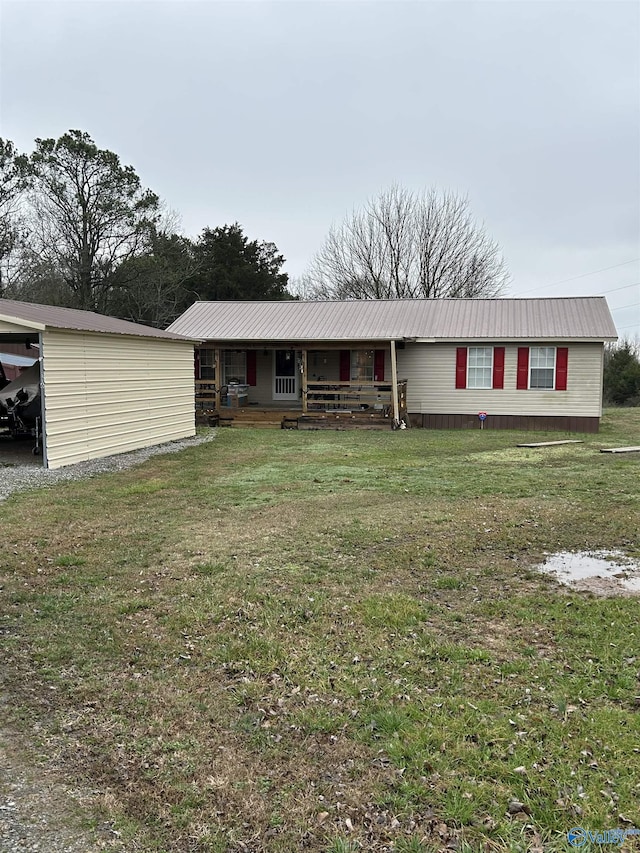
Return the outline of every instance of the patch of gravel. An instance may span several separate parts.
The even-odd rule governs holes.
[[[215,429],[211,429],[206,432],[195,436],[116,455],[74,464],[57,469],[50,470],[33,464],[13,464],[0,466],[0,501],[4,500],[14,493],[31,489],[52,486],[61,482],[80,480],[109,472],[125,470],[145,461],[153,456],[177,452],[213,440],[217,434]]]
[[[27,764],[21,752],[0,744],[0,853],[98,853],[122,851],[122,845],[117,834],[109,824],[101,824],[92,833],[80,828],[81,815],[86,814],[94,798],[61,783],[44,768]],[[7,736],[7,732],[2,731],[3,740]]]

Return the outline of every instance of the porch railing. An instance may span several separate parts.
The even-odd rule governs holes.
[[[385,416],[393,417],[393,408],[392,385],[387,383],[334,382],[307,382],[307,392],[306,407],[309,412],[320,411],[361,411],[378,412]],[[406,414],[406,394],[407,380],[397,382],[398,392],[398,399],[400,418]]]
[[[212,380],[195,380],[195,404],[196,412],[210,412],[215,410],[218,403],[216,383]]]
[[[291,395],[296,393],[296,377],[285,377],[275,376],[275,393],[279,395],[282,394]]]

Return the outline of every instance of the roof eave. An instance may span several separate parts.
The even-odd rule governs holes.
[[[36,331],[43,331],[47,328],[45,324],[33,320],[28,321],[22,318],[11,315],[0,314],[0,322],[4,321],[8,323],[26,328]]]
[[[419,339],[419,342],[447,343],[476,342],[495,342],[497,341],[505,343],[530,343],[551,341],[565,343],[602,343],[617,340],[618,336],[599,335],[597,336],[567,336],[548,334],[543,336],[524,336],[510,337],[498,335],[493,336],[489,335],[479,337],[475,336],[462,336],[445,338],[429,339]]]
[[[104,330],[73,328],[67,326],[47,324],[44,328],[45,331],[53,331],[84,335],[109,335],[134,339],[140,339],[162,341],[174,341],[182,343],[190,343],[195,344],[200,342],[204,339],[194,337],[181,335],[177,333],[149,334],[141,334],[124,330]]]
[[[371,338],[365,337],[343,338],[300,338],[296,337],[276,338],[220,338],[207,336],[199,339],[200,342],[222,346],[233,346],[246,345],[258,347],[276,347],[281,346],[286,347],[292,344],[303,346],[317,346],[329,344],[337,346],[358,343],[365,343],[369,344],[384,343],[388,344],[392,341],[404,340],[402,336],[392,337],[375,337]]]

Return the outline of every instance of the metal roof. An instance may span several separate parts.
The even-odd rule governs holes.
[[[189,337],[173,331],[166,331],[88,311],[2,299],[0,299],[0,320],[29,328],[42,330],[51,329],[86,332],[93,332],[175,340],[193,340]]]
[[[203,340],[260,342],[275,341],[337,342],[415,339],[442,340],[521,340],[532,339],[555,340],[573,339],[602,341],[617,338],[617,332],[604,297],[570,297],[538,299],[457,299],[325,301],[233,302],[197,302],[168,327],[170,331]]]

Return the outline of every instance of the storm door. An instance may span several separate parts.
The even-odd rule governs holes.
[[[298,398],[298,376],[296,352],[293,350],[274,350],[274,377],[273,400],[294,400]]]

